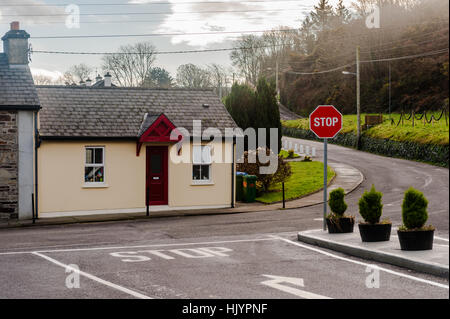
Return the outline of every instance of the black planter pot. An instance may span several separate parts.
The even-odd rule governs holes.
[[[354,224],[354,218],[352,217],[343,217],[336,219],[326,218],[327,226],[329,234],[330,233],[351,233],[353,232]]]
[[[392,224],[358,224],[361,238],[363,242],[372,242],[389,241],[390,237]]]
[[[413,251],[418,250],[431,250],[433,247],[434,234],[434,230],[427,230],[425,231],[419,230],[417,231],[397,231],[399,240],[400,242],[401,250]]]

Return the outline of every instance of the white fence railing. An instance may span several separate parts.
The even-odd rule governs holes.
[[[282,145],[282,149],[287,151],[290,150],[294,150],[295,153],[304,156],[316,157],[316,148],[308,145],[305,145],[298,143],[286,140],[283,140]]]

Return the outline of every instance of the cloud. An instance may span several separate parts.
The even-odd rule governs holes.
[[[63,23],[65,21],[65,17],[61,16],[26,16],[29,15],[44,15],[61,14],[65,14],[65,8],[61,6],[55,6],[47,5],[44,1],[40,0],[21,0],[20,5],[10,6],[0,6],[1,9],[0,14],[0,23],[8,23],[14,21],[18,21],[22,23],[38,23],[55,22],[59,22]],[[13,3],[12,1],[8,3]]]
[[[46,70],[46,69],[35,68],[31,67],[30,69],[33,76],[43,76],[51,78],[54,81],[58,80],[59,78],[63,76],[64,75],[60,72],[55,70],[55,71]]]
[[[171,44],[183,44],[198,47],[205,47],[210,44],[222,43],[231,40],[236,39],[242,31],[255,31],[268,30],[279,27],[281,25],[297,29],[300,25],[300,20],[312,7],[309,2],[313,3],[313,0],[308,0],[300,2],[292,1],[248,2],[228,1],[230,2],[219,3],[215,0],[206,0],[201,3],[187,0],[183,2],[178,0],[163,0],[171,3],[170,8],[171,12],[158,27],[157,32],[164,33],[192,33],[215,32],[229,32],[227,33],[206,35],[176,36],[171,37]],[[132,0],[128,3],[155,3],[163,1],[136,0]],[[240,11],[238,12],[226,12],[228,11]]]

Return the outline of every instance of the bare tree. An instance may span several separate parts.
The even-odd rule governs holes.
[[[77,65],[73,65],[70,69],[65,72],[63,76],[64,78],[64,82],[68,85],[78,84],[81,81],[85,81],[93,75],[94,69],[91,67],[83,63]]]
[[[253,35],[244,35],[236,42],[238,49],[232,50],[230,57],[234,66],[240,71],[241,75],[245,78],[247,83],[252,84],[255,88],[259,77],[261,73],[261,69],[262,59],[264,55],[264,42],[261,37]]]
[[[176,76],[177,84],[182,87],[195,88],[204,88],[212,86],[211,79],[209,72],[206,70],[193,64],[186,64],[180,65],[177,69],[177,74]]]
[[[207,66],[208,73],[209,71],[212,86],[214,87],[217,94],[221,97],[227,94],[228,92],[228,87],[231,82],[230,76],[229,76],[231,72],[228,70],[223,66],[218,64],[213,63]]]
[[[51,77],[43,75],[33,75],[34,84],[37,85],[52,85],[53,83],[53,81]]]
[[[156,58],[156,49],[153,44],[147,42],[139,43],[132,45],[121,46],[116,54],[106,55],[103,58],[103,64],[102,66],[104,70],[111,73],[115,81],[121,86],[133,87],[142,86],[150,75],[153,63]]]

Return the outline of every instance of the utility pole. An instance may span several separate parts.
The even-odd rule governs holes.
[[[388,64],[389,62],[389,121],[391,121],[391,63],[389,60]]]
[[[276,61],[276,88],[277,98],[278,100],[279,92],[279,67],[278,58]]]
[[[360,149],[361,126],[360,105],[360,46],[357,46],[356,51],[356,66],[357,70],[356,71],[356,76],[357,84],[356,82],[357,100],[357,134],[356,149]]]

